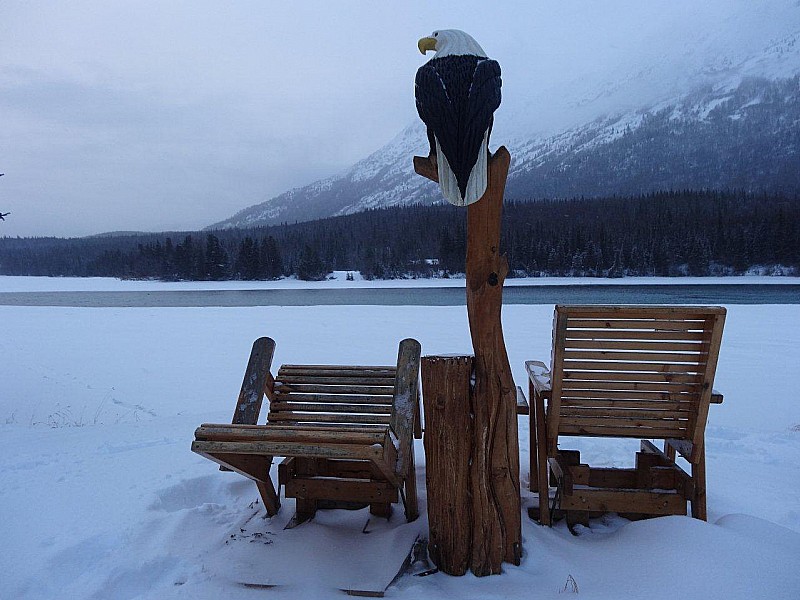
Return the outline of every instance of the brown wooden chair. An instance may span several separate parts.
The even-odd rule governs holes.
[[[555,306],[551,366],[535,361],[526,361],[531,393],[531,490],[539,493],[538,518],[542,524],[551,525],[554,510],[565,513],[569,524],[586,523],[589,516],[614,511],[634,517],[644,515],[686,514],[687,501],[691,502],[692,516],[706,521],[706,491],[704,433],[710,402],[722,402],[722,395],[712,390],[726,311],[723,307],[641,306]],[[594,468],[581,463],[579,452],[559,449],[559,436],[583,436],[642,439],[634,469]],[[692,466],[689,474],[676,463],[676,451]],[[657,448],[649,439],[664,440],[664,451]],[[550,506],[550,484],[556,489]]]
[[[232,424],[203,424],[196,430],[192,450],[222,465],[222,470],[233,470],[255,481],[268,514],[272,516],[280,510],[279,495],[268,473],[274,456],[285,457],[278,470],[278,488],[285,485],[285,496],[297,498],[294,523],[305,521],[319,508],[354,508],[370,505],[372,514],[388,516],[392,504],[402,497],[407,521],[418,517],[413,444],[413,437],[420,437],[419,392],[420,344],[411,338],[400,342],[397,366],[282,365],[274,379],[270,372],[275,343],[271,338],[260,338],[254,343]],[[257,425],[258,418],[264,394],[270,403],[266,425]]]

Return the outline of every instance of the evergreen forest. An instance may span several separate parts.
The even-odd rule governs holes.
[[[322,280],[333,270],[360,272],[367,279],[446,277],[464,272],[466,210],[447,205],[384,208],[314,221],[250,229],[106,235],[81,238],[0,238],[0,275],[97,276],[129,279],[192,280],[270,280],[292,275],[305,280]],[[503,251],[508,257],[512,276],[584,276],[588,277],[737,275],[754,270],[791,275],[800,275],[800,200],[795,196],[749,194],[742,192],[704,192],[682,191],[623,198],[548,200],[520,203],[506,202],[503,215]]]

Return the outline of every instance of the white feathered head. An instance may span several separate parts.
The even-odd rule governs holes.
[[[463,31],[454,29],[436,30],[430,35],[419,40],[418,45],[420,51],[423,55],[428,51],[436,51],[434,58],[440,58],[451,55],[472,55],[482,57],[486,57],[487,55],[478,43],[468,34]]]

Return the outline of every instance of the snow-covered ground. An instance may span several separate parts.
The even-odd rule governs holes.
[[[261,519],[254,484],[190,452],[189,446],[198,423],[229,421],[253,338],[266,334],[277,340],[275,362],[393,363],[400,338],[417,337],[428,354],[470,351],[465,308],[360,306],[213,308],[57,308],[0,306],[0,454],[0,598],[258,598],[343,597],[326,584],[328,575],[367,576],[386,558],[367,538],[380,536],[402,548],[426,522],[404,525],[400,509],[371,535],[361,533],[367,514],[324,510],[315,521],[292,530],[302,537],[291,541],[280,529],[294,507],[289,499],[276,519]],[[715,388],[725,392],[724,404],[712,407],[707,432],[709,523],[675,517],[632,523],[610,516],[573,538],[562,523],[548,530],[523,517],[524,555],[522,564],[496,577],[404,576],[387,590],[387,596],[402,598],[559,598],[574,592],[570,577],[582,598],[799,598],[800,592],[800,404],[797,381],[800,352],[800,306],[793,305],[730,306]],[[503,313],[507,347],[517,383],[525,386],[523,361],[549,357],[552,306],[506,306]],[[576,445],[592,463],[622,466],[632,464],[633,442],[586,441]],[[0,290],[68,289],[74,280],[1,279]],[[529,441],[527,419],[520,419],[522,481],[527,485]],[[416,450],[424,516],[424,453],[421,443]],[[305,561],[293,569],[275,557],[304,552]],[[271,589],[243,587],[239,581],[289,582]],[[163,290],[165,284],[111,281],[111,285],[151,285]],[[523,505],[532,503],[530,492],[523,492]]]
[[[0,292],[141,291],[172,290],[179,291],[202,290],[299,289],[382,288],[435,287],[464,287],[464,278],[397,279],[393,280],[364,280],[358,272],[353,272],[355,280],[347,281],[347,271],[334,271],[329,279],[322,281],[303,281],[292,277],[274,281],[199,281],[165,282],[150,280],[122,280],[114,278],[35,277],[29,276],[0,276]],[[800,277],[747,275],[726,277],[663,277],[581,278],[562,277],[516,278],[506,280],[505,286],[590,285],[641,285],[756,284],[800,284]]]

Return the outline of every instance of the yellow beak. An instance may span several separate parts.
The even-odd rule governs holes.
[[[428,51],[436,51],[436,39],[432,37],[422,37],[418,42],[418,47],[420,51],[423,55]]]

